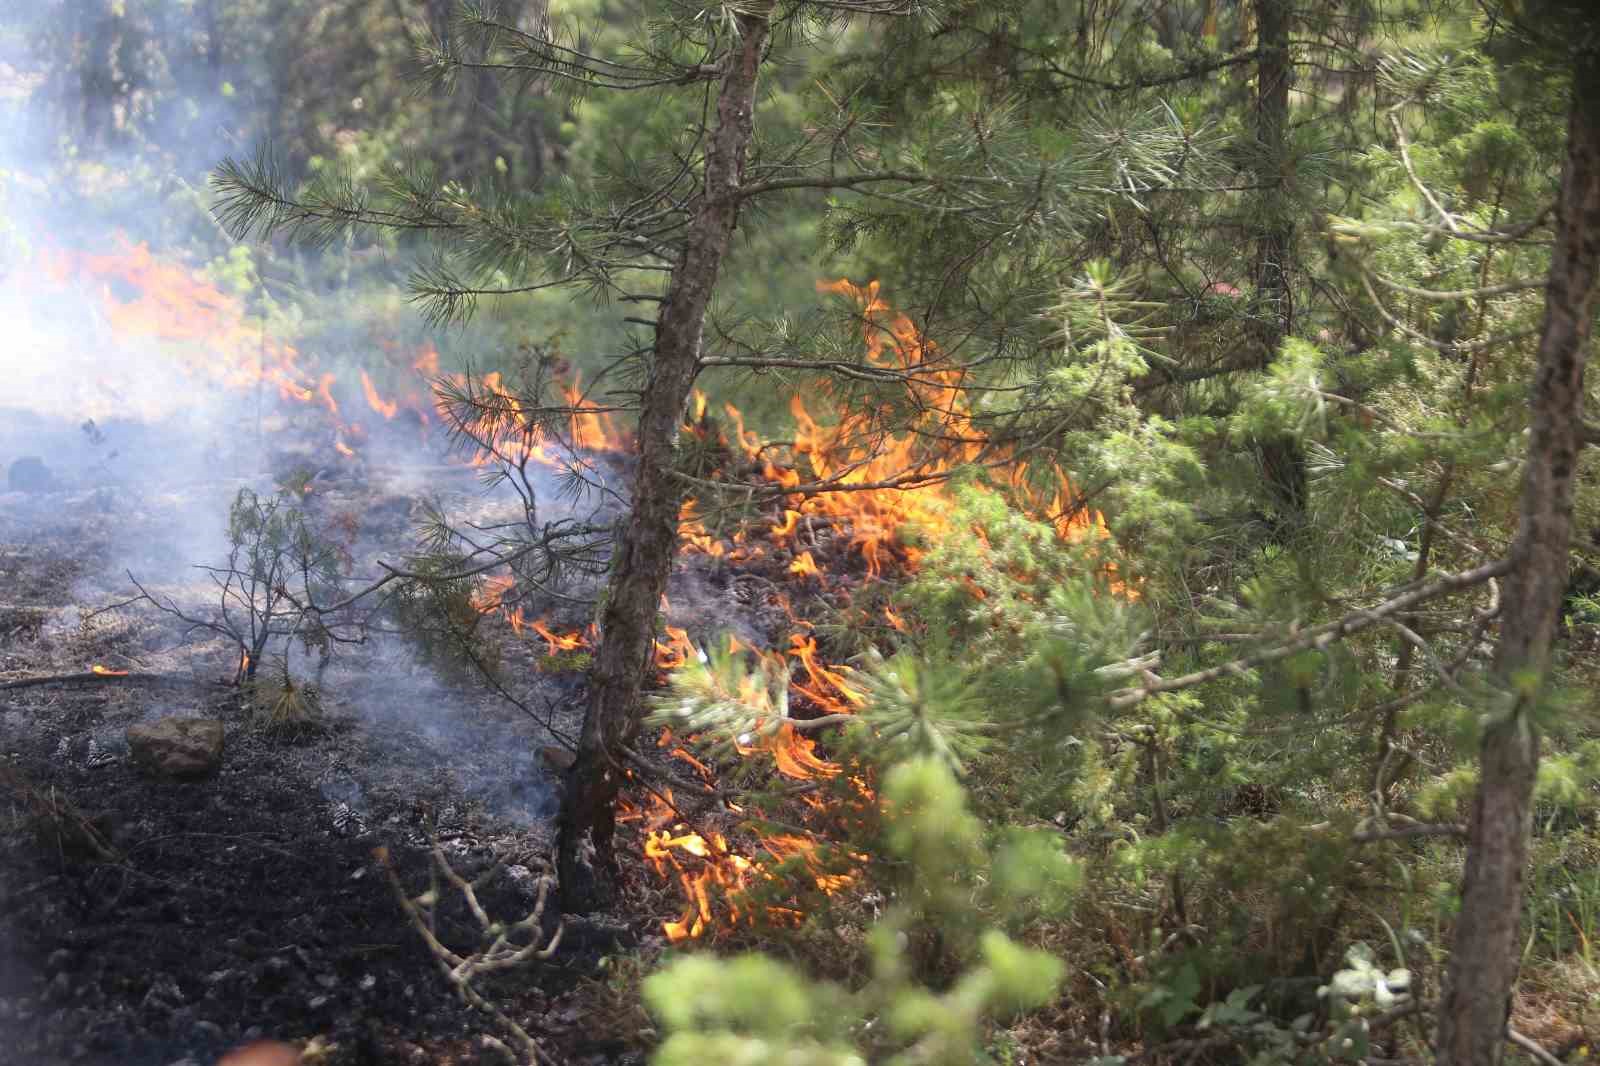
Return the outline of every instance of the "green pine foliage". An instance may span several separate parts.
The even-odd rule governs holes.
[[[644,998],[667,1032],[653,1060],[659,1064],[780,1062],[845,1066],[869,1062],[959,1066],[993,1059],[984,1049],[990,1023],[1049,1003],[1064,978],[1065,964],[1050,953],[1019,943],[997,928],[975,923],[970,901],[974,888],[988,880],[1002,912],[1016,913],[1072,894],[1077,880],[1076,867],[1048,843],[1034,838],[1006,840],[992,850],[984,845],[984,824],[969,811],[962,788],[947,764],[936,759],[916,755],[896,764],[882,778],[882,804],[891,814],[883,841],[884,855],[898,865],[896,901],[868,932],[869,977],[853,990],[812,979],[799,970],[759,954],[719,960],[699,954],[676,960],[645,981]],[[914,937],[941,934],[960,944],[957,969],[930,986],[910,947]]]
[[[1358,1055],[1370,1037],[1351,1019],[1393,1007],[1401,991],[1436,980],[1448,942],[1461,851],[1453,827],[1465,820],[1475,786],[1474,746],[1496,702],[1484,679],[1492,638],[1492,591],[1434,604],[1383,625],[1258,661],[1256,655],[1440,573],[1465,571],[1503,551],[1513,532],[1533,335],[1542,312],[1548,244],[1521,238],[1552,200],[1562,141],[1559,77],[1498,47],[1487,24],[1444,9],[1391,22],[1374,10],[1365,32],[1385,45],[1370,91],[1344,85],[1339,103],[1296,102],[1288,189],[1239,197],[1204,183],[1157,189],[1159,131],[1216,158],[1241,160],[1251,134],[1238,85],[1224,78],[1162,86],[1166,126],[1121,97],[1098,116],[1121,135],[1131,176],[1095,217],[1054,217],[993,253],[985,217],[833,200],[828,235],[893,278],[898,302],[917,307],[922,286],[939,287],[924,328],[982,338],[992,351],[973,372],[976,420],[998,439],[1028,443],[1102,512],[1113,539],[1062,539],[1053,524],[977,474],[957,485],[949,526],[919,539],[920,569],[893,597],[914,636],[854,660],[868,704],[828,753],[884,774],[910,753],[959,779],[994,840],[1015,824],[1066,843],[1084,883],[1069,919],[1034,917],[1019,927],[1094,979],[1130,1035],[1178,1042],[1221,1027],[1268,1062]],[[1009,122],[1035,123],[1030,149],[1071,156],[1080,176],[1093,166],[1093,124],[1039,130],[1041,116],[1077,103],[1033,58],[1061,45],[1037,7],[1019,3],[953,20],[937,47],[904,51],[860,82],[926,159],[936,158],[933,118],[984,102],[998,145]],[[1538,720],[1554,749],[1540,773],[1528,957],[1558,974],[1590,950],[1572,924],[1594,911],[1574,857],[1587,852],[1594,800],[1592,670],[1573,653]],[[1259,364],[1239,357],[1271,316],[1254,302],[1238,258],[1257,230],[1287,220],[1296,231],[1295,330]],[[1251,32],[1222,18],[1197,52],[1160,46],[1130,27],[1092,76],[1106,82],[1162,75],[1225,55],[1220,39]],[[1296,441],[1308,485],[1303,516],[1285,528],[1262,487],[1269,439]],[[725,729],[747,728],[780,701],[784,678],[767,678],[768,703],[725,702]],[[885,803],[882,828],[847,845],[880,860],[893,853],[898,812]],[[1232,662],[1202,683],[1136,699],[1140,684]],[[1343,55],[1345,27],[1307,11],[1306,33]],[[926,69],[963,70],[990,63],[967,89],[934,88]],[[1008,926],[1005,904],[972,892],[961,906]],[[1598,525],[1591,479],[1577,500],[1580,530]],[[1569,600],[1575,643],[1588,629],[1582,596]],[[960,263],[962,286],[937,271]]]

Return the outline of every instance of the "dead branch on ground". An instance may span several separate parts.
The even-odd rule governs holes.
[[[207,683],[198,679],[169,674],[117,671],[87,671],[71,673],[34,676],[0,682],[0,691],[16,690],[49,685],[95,684],[110,683],[147,684],[162,687],[179,687],[202,686]]]
[[[498,866],[476,882],[465,879],[452,867],[436,839],[431,846],[430,888],[412,897],[401,883],[393,867],[387,847],[374,849],[374,856],[383,869],[399,905],[445,977],[463,1001],[491,1017],[513,1040],[520,1051],[521,1064],[555,1063],[524,1028],[472,985],[479,976],[550,958],[558,948],[565,927],[560,925],[543,946],[542,919],[553,880],[547,876],[540,878],[537,898],[531,910],[522,918],[510,924],[491,918],[479,901],[477,891],[484,881],[499,871]],[[440,878],[461,897],[482,933],[478,949],[464,955],[452,950],[438,938],[436,915],[441,896]],[[516,943],[521,936],[528,938],[525,944]]]

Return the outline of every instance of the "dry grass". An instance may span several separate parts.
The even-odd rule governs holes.
[[[0,796],[12,800],[15,815],[28,825],[42,847],[64,858],[89,859],[107,862],[119,861],[121,857],[100,827],[88,818],[63,794],[54,789],[42,789],[16,768],[0,761]]]
[[[253,724],[264,732],[277,735],[301,735],[320,731],[322,727],[322,709],[319,691],[313,686],[298,683],[285,672],[268,679],[258,678],[248,684],[245,693]]]
[[[1513,1002],[1511,1025],[1562,1060],[1575,1061],[1594,1057],[1600,1050],[1600,969],[1594,961],[1575,955],[1525,968]]]

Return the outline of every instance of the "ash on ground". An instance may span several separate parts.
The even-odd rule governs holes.
[[[107,459],[106,441],[73,427],[58,427],[55,444],[36,426],[23,442],[0,432],[0,466],[27,447],[49,478],[30,463],[17,490],[0,494],[0,681],[85,671],[95,664],[164,680],[0,689],[0,1035],[11,1063],[135,1065],[208,1064],[227,1047],[257,1035],[323,1042],[326,1064],[500,1061],[480,1040],[488,1023],[454,999],[394,900],[373,851],[383,846],[414,892],[427,885],[427,848],[437,840],[465,876],[487,876],[482,899],[491,911],[514,920],[529,909],[548,861],[559,781],[538,753],[577,733],[583,708],[582,672],[550,668],[542,640],[504,631],[499,649],[514,695],[545,718],[537,721],[484,685],[438,677],[397,637],[339,650],[321,680],[317,731],[289,738],[260,732],[232,683],[238,652],[142,604],[92,613],[127,596],[129,567],[175,599],[201,601],[207,582],[192,564],[216,560],[227,502],[241,485],[265,482],[237,472],[236,456],[188,465],[129,467]],[[490,986],[511,1015],[533,1020],[562,1062],[627,1062],[615,1039],[589,1037],[585,991],[600,957],[654,936],[654,916],[570,919],[562,949],[553,959]],[[168,716],[220,719],[226,734],[220,769],[197,782],[165,780],[140,769],[128,754],[126,727]],[[367,470],[321,473],[322,506],[347,508],[361,517],[364,555],[406,549],[416,496]],[[437,494],[464,508],[492,508],[471,472],[443,470],[425,479]],[[465,909],[440,908],[440,938],[463,946],[477,939]]]

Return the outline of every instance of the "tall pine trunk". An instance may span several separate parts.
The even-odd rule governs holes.
[[[1548,667],[1567,578],[1574,487],[1581,439],[1584,369],[1600,270],[1600,57],[1590,50],[1577,59],[1557,225],[1531,401],[1532,413],[1517,536],[1512,548],[1513,569],[1507,576],[1494,669],[1511,700],[1485,732],[1480,751],[1480,782],[1472,811],[1461,906],[1440,1009],[1437,1047],[1440,1066],[1483,1066],[1500,1062],[1519,957],[1519,922],[1531,827],[1532,796],[1539,759],[1539,740],[1532,715]]]
[[[1263,172],[1265,224],[1256,241],[1252,311],[1259,348],[1259,365],[1263,368],[1270,364],[1293,328],[1293,295],[1289,282],[1293,227],[1288,201],[1289,103],[1293,69],[1290,62],[1290,0],[1256,0],[1258,55],[1256,70],[1256,134]],[[1259,441],[1260,458],[1273,506],[1272,520],[1280,540],[1300,527],[1306,502],[1305,462],[1299,443],[1289,437],[1277,436]]]
[[[596,851],[595,873],[603,877],[614,869],[615,802],[622,783],[622,751],[639,733],[642,690],[653,669],[656,615],[678,546],[678,520],[684,491],[673,473],[675,451],[690,392],[698,372],[705,315],[737,222],[741,176],[752,133],[758,74],[770,28],[771,0],[744,4],[737,17],[738,37],[725,61],[717,103],[716,127],[707,143],[703,190],[656,324],[656,337],[638,425],[638,451],[632,510],[618,544],[601,621],[602,639],[590,672],[590,696],[576,761],[568,773],[559,821],[558,868],[564,907],[576,910],[582,903],[576,881],[578,849],[587,835]]]

